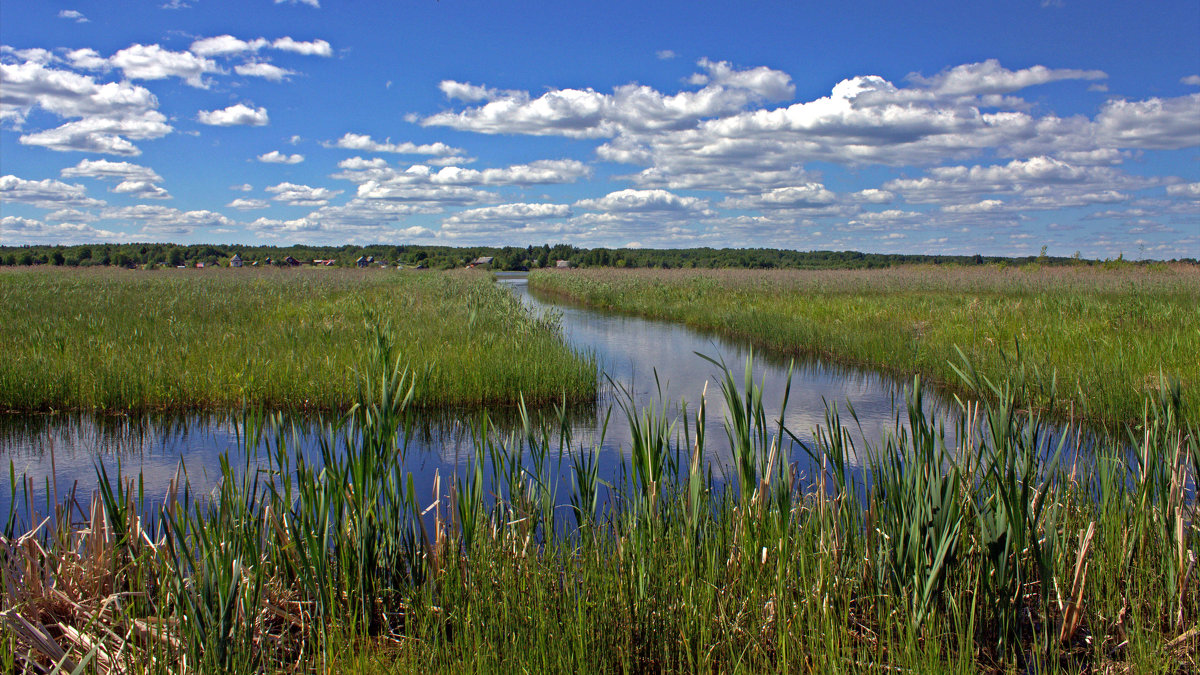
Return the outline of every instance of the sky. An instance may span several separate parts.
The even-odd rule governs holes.
[[[0,41],[0,245],[109,242],[508,245],[567,243],[585,247],[743,247],[971,255],[1082,255],[1089,258],[1165,259],[1200,256],[1200,2],[1166,0],[1150,3],[1065,0],[938,2],[571,2],[307,0],[3,0]]]

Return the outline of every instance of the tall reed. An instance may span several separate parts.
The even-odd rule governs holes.
[[[889,433],[862,449],[832,406],[808,453],[813,462],[790,463],[783,420],[769,418],[753,379],[722,376],[728,436],[738,464],[722,482],[722,467],[703,467],[705,396],[695,406],[696,433],[666,434],[658,411],[624,409],[642,449],[616,458],[576,441],[552,420],[498,435],[482,417],[465,471],[434,482],[433,495],[418,494],[406,462],[404,410],[413,404],[416,380],[383,330],[361,370],[356,406],[330,428],[315,454],[298,454],[278,419],[247,413],[243,463],[222,462],[222,482],[212,495],[192,495],[185,472],[149,519],[144,493],[100,468],[101,492],[86,510],[71,496],[46,522],[30,501],[10,517],[0,547],[3,605],[0,611],[0,666],[25,673],[80,666],[101,671],[461,670],[614,671],[1035,671],[1174,670],[1200,667],[1200,596],[1193,563],[1200,536],[1195,520],[1196,427],[1173,394],[1146,399],[1144,420],[1122,436],[1097,437],[1083,456],[1064,462],[1070,439],[1019,406],[1019,383],[986,379],[965,362],[963,412],[951,434],[926,414],[916,380]],[[612,483],[599,478],[598,462],[618,462]],[[857,456],[869,457],[867,471],[853,467]]]

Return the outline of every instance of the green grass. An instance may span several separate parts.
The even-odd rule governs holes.
[[[320,269],[246,269],[138,271],[110,269],[2,269],[0,277],[0,346],[0,410],[38,411],[56,409],[123,411],[239,408],[245,403],[273,409],[344,410],[355,401],[355,369],[361,362],[375,327],[387,326],[405,358],[418,374],[417,406],[515,404],[521,391],[529,402],[594,399],[597,375],[593,361],[565,346],[555,316],[533,317],[513,295],[480,274]]]
[[[1160,374],[1183,381],[1185,407],[1194,413],[1200,409],[1200,267],[1185,265],[1098,267],[1031,267],[908,267],[879,270],[796,271],[644,271],[580,270],[530,273],[530,288],[596,307],[667,320],[746,339],[774,351],[827,358],[837,362],[884,370],[906,377],[919,373],[927,380],[961,393],[963,389],[950,366],[961,349],[981,372],[996,380],[1003,379],[1020,363],[1025,364],[1030,385],[1025,404],[1052,411],[1061,418],[1080,417],[1110,425],[1140,419],[1145,395],[1157,388]]]
[[[0,544],[0,667],[7,671],[89,663],[140,670],[213,672],[308,671],[361,672],[1164,672],[1197,669],[1200,592],[1193,561],[1200,537],[1186,483],[1200,472],[1200,427],[1185,418],[1178,389],[1170,386],[1145,400],[1146,415],[1128,436],[1105,439],[1077,463],[1035,414],[1016,410],[1020,383],[988,380],[960,361],[964,387],[991,402],[967,404],[956,426],[957,446],[923,412],[917,382],[900,414],[907,422],[860,451],[871,457],[873,481],[864,486],[849,468],[848,420],[831,411],[810,452],[822,472],[802,476],[780,458],[782,423],[769,419],[755,384],[727,375],[721,385],[737,467],[726,490],[713,484],[701,462],[707,441],[659,424],[656,410],[626,410],[637,441],[611,489],[597,482],[592,449],[573,446],[560,454],[554,423],[499,437],[481,423],[468,467],[418,495],[394,433],[412,399],[412,372],[397,366],[386,333],[381,335],[352,412],[325,439],[315,464],[290,450],[286,432],[248,415],[244,465],[221,464],[225,480],[205,501],[194,501],[183,482],[169,493],[156,525],[136,518],[144,506],[135,485],[102,479],[90,509],[63,504],[52,527],[25,532],[11,515]],[[41,522],[31,504],[28,523]]]

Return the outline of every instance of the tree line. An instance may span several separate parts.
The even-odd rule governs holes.
[[[214,266],[227,265],[236,254],[248,265],[283,265],[288,256],[305,265],[317,260],[332,260],[334,266],[353,267],[360,258],[372,257],[377,264],[444,269],[464,266],[482,257],[491,257],[491,269],[517,271],[556,266],[561,260],[573,267],[662,268],[827,269],[870,268],[909,264],[957,264],[961,265],[1046,263],[1059,264],[1086,262],[1078,253],[1071,257],[1046,256],[1044,249],[1038,256],[1019,257],[866,253],[854,251],[806,251],[760,248],[693,248],[671,249],[618,248],[583,248],[565,244],[518,247],[460,247],[416,245],[318,246],[179,245],[156,243],[0,246],[0,265],[13,266],[47,265],[76,267],[103,266],[136,268]],[[1196,258],[1181,261],[1196,263]]]

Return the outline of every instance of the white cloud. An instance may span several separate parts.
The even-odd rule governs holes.
[[[87,212],[72,208],[64,208],[49,213],[44,216],[44,220],[48,221],[61,222],[67,221],[74,222],[85,222],[95,220],[96,216],[91,212]]]
[[[890,191],[872,188],[857,191],[852,196],[855,200],[867,203],[876,204],[884,204],[892,202],[895,198],[895,194]]]
[[[357,156],[340,161],[337,166],[350,171],[362,171],[374,169],[384,169],[388,167],[387,161],[381,158],[374,158],[368,159]]]
[[[101,57],[95,49],[89,48],[82,48],[73,50],[67,52],[65,56],[66,61],[74,68],[84,70],[98,70],[105,71],[109,70],[111,66],[108,59]]]
[[[199,39],[193,42],[189,48],[192,53],[202,56],[225,56],[257,51],[270,45],[269,41],[263,38],[246,41],[237,38],[231,35],[222,35]]]
[[[99,179],[108,179],[124,181],[129,180],[139,180],[153,183],[162,182],[162,178],[152,168],[127,162],[117,162],[106,160],[90,160],[84,159],[74,166],[62,169],[60,175],[65,178],[78,177],[87,177]]]
[[[217,126],[235,126],[239,125],[260,126],[268,124],[269,120],[267,110],[263,107],[255,108],[239,103],[220,110],[198,112],[197,120],[203,124]]]
[[[319,0],[275,0],[275,4],[302,4],[310,6],[314,8],[320,8]]]
[[[249,40],[243,40],[227,34],[195,40],[188,50],[200,56],[219,56],[224,57],[257,52],[264,49],[272,49],[307,55],[327,57],[332,55],[332,47],[326,40],[299,41],[287,36],[271,41],[261,37]]]
[[[0,240],[9,245],[27,245],[53,243],[79,243],[86,242],[119,241],[127,239],[127,235],[95,228],[85,224],[64,222],[52,225],[33,219],[15,216],[5,216],[0,219]]]
[[[257,61],[244,64],[237,65],[234,69],[237,74],[249,77],[257,77],[276,82],[284,81],[288,76],[296,74],[295,72],[274,65],[266,62]]]
[[[1179,197],[1200,200],[1200,182],[1187,183],[1170,185],[1166,187],[1167,194],[1174,197]]]
[[[1162,99],[1153,98],[1142,101],[1113,100],[1106,103],[1095,120],[1098,134],[1104,142],[1116,147],[1154,149],[1175,149],[1200,145],[1200,92],[1183,97]]]
[[[424,126],[437,125],[490,134],[561,135],[580,138],[613,136],[624,130],[640,131],[692,127],[700,118],[735,112],[750,102],[791,97],[794,88],[788,75],[765,67],[737,71],[728,63],[701,59],[697,64],[706,71],[696,82],[705,84],[704,89],[667,96],[647,86],[632,84],[617,87],[612,94],[603,94],[591,89],[555,89],[533,99],[527,92],[501,91],[446,80],[440,86],[444,92],[453,92],[473,100],[487,98],[487,104],[458,112],[446,111],[420,120]]]
[[[155,80],[176,77],[183,79],[190,86],[203,88],[207,86],[201,77],[208,72],[218,73],[223,71],[213,60],[188,52],[174,52],[164,49],[158,44],[147,45],[135,44],[117,52],[108,60],[111,65],[121,69],[127,79]]]
[[[942,210],[949,213],[986,213],[1000,211],[1004,206],[1004,201],[993,199],[987,199],[975,203],[967,204],[954,204],[942,206]]]
[[[673,50],[667,49],[656,51],[656,58],[663,60],[668,60],[676,58],[677,54]]]
[[[401,154],[450,155],[461,153],[462,150],[440,142],[429,144],[416,144],[409,142],[405,142],[397,144],[391,143],[389,139],[382,143],[374,141],[369,135],[363,134],[346,133],[335,142],[324,142],[325,146],[369,152],[383,152]]]
[[[1185,85],[1200,86],[1200,74],[1194,74],[1181,78],[1180,82]]]
[[[132,221],[140,224],[141,234],[156,236],[183,236],[191,233],[197,228],[209,229],[235,226],[236,222],[221,214],[207,210],[199,210],[183,211],[179,209],[157,205],[139,204],[137,205],[105,209],[101,215],[106,219]]]
[[[975,96],[1010,93],[1029,87],[1064,80],[1095,80],[1108,78],[1105,72],[1097,70],[1052,69],[1039,65],[1015,71],[1004,69],[995,58],[980,63],[966,64],[953,67],[927,78],[917,74],[909,74],[909,79],[939,97]]]
[[[322,206],[328,204],[328,201],[342,192],[323,188],[285,182],[264,189],[268,192],[275,193],[273,200],[283,202],[293,206]]]
[[[230,186],[230,189],[235,191],[248,192],[253,190],[253,186],[247,183],[243,184]]]
[[[76,10],[59,10],[57,17],[65,19],[72,20],[78,23],[86,23],[90,21],[80,12]]]
[[[468,102],[487,100],[505,95],[511,95],[516,92],[503,92],[497,89],[491,89],[481,86],[449,80],[444,80],[439,83],[439,88],[448,99],[456,99]]]
[[[242,210],[248,210],[268,208],[271,205],[266,200],[254,199],[238,198],[230,202],[227,206],[230,207]]]
[[[708,206],[705,200],[693,197],[685,197],[660,189],[644,190],[627,189],[613,192],[601,198],[580,200],[574,205],[585,210],[610,212],[693,211],[704,210]]]
[[[741,209],[804,209],[826,207],[836,202],[836,195],[818,183],[808,183],[804,185],[775,188],[757,195],[735,198],[728,198],[719,205],[724,208]]]
[[[126,180],[121,182],[111,190],[115,193],[127,194],[136,198],[145,199],[168,199],[172,197],[166,190],[147,181],[143,180]]]
[[[372,182],[386,187],[407,186],[495,186],[569,183],[591,175],[591,168],[576,160],[540,160],[526,164],[478,170],[454,166],[445,167],[435,170],[428,165],[418,164],[403,170],[388,167],[385,162],[372,161],[361,158],[353,158],[339,165],[348,170],[333,176],[357,183]]]
[[[291,52],[303,55],[312,55],[326,57],[332,56],[332,49],[330,43],[321,39],[306,42],[302,41],[297,41],[290,37],[285,36],[276,40],[270,44],[272,48],[278,50]],[[315,1],[310,4],[315,5]]]
[[[39,108],[62,118],[81,118],[58,127],[23,135],[18,139],[22,144],[35,145],[61,151],[81,151],[123,155],[137,155],[141,152],[129,139],[137,140],[158,138],[173,131],[157,108],[159,102],[147,89],[126,82],[98,84],[92,77],[47,67],[32,61],[21,63],[0,63],[0,80],[4,83],[3,98],[0,102],[0,118],[20,129],[33,109]]]
[[[571,213],[570,206],[565,204],[539,203],[512,203],[465,210],[458,213],[447,220],[457,222],[494,221],[515,221],[535,219],[560,218],[569,217]]]
[[[304,161],[304,155],[296,154],[287,155],[276,150],[258,156],[257,160],[264,163],[289,164],[297,164]]]
[[[945,202],[958,203],[970,203],[983,194],[1005,194],[1020,195],[1039,200],[1043,207],[1055,195],[1080,199],[1090,196],[1088,201],[1111,201],[1120,189],[1139,189],[1153,185],[1155,181],[1126,175],[1110,167],[1088,166],[1075,166],[1053,158],[1041,156],[1023,160],[1014,160],[1005,165],[936,167],[930,170],[926,177],[914,179],[895,179],[884,184],[884,188],[900,193],[907,201],[915,203]]]
[[[50,179],[36,180],[26,180],[13,175],[5,175],[0,178],[0,201],[4,202],[23,203],[47,209],[76,208],[91,208],[105,205],[104,201],[88,197],[85,186],[74,184],[69,184]]]

